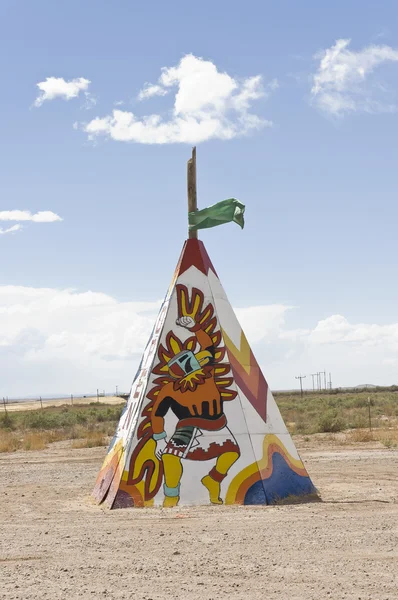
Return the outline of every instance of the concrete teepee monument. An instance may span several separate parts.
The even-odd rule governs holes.
[[[269,504],[290,496],[310,496],[316,492],[285,425],[265,379],[224,291],[219,279],[202,242],[197,239],[197,230],[233,220],[243,227],[244,206],[232,198],[200,212],[196,209],[196,149],[188,163],[189,238],[185,243],[170,286],[161,308],[132,386],[130,395],[96,482],[93,495],[98,503],[104,502],[111,508],[127,507],[220,504]]]

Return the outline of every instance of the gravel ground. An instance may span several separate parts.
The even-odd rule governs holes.
[[[270,507],[212,507],[164,509],[131,509],[107,511],[92,504],[89,495],[105,452],[104,448],[73,450],[68,442],[61,442],[42,452],[21,452],[0,455],[0,599],[61,599],[94,598],[152,600],[277,599],[282,600],[335,598],[385,600],[398,599],[398,451],[375,448],[346,448],[307,443],[300,452],[323,499],[320,503]]]

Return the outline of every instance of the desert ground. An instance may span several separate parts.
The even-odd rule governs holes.
[[[398,450],[370,444],[342,446],[326,437],[322,442],[315,436],[300,438],[294,439],[322,498],[322,502],[268,507],[202,507],[198,508],[105,510],[91,503],[90,493],[106,449],[102,447],[73,449],[70,441],[56,442],[43,451],[0,453],[0,598],[10,600],[95,598],[149,600],[217,600],[221,598],[256,600],[261,598],[285,600],[340,599],[398,600]]]

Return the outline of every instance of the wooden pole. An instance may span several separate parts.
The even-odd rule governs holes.
[[[303,393],[302,380],[307,377],[305,376],[303,376],[299,375],[301,376],[296,376],[295,378],[300,380],[300,387],[301,397],[303,397]]]
[[[187,167],[187,184],[188,206],[188,212],[193,212],[197,210],[197,195],[196,172],[196,147],[192,147],[192,157],[188,160]],[[198,239],[197,231],[188,231],[188,235],[190,239]]]
[[[369,427],[369,431],[372,432],[371,412],[371,400],[369,396],[368,398],[368,409]]]

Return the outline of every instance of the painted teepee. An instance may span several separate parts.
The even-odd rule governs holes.
[[[270,504],[287,497],[312,495],[316,492],[285,425],[265,379],[224,291],[203,244],[191,230],[190,237],[185,243],[170,286],[163,303],[131,389],[130,395],[96,482],[93,494],[98,503],[104,502],[111,508],[127,507],[220,504]],[[189,163],[188,191],[192,209],[196,210],[195,157]]]

